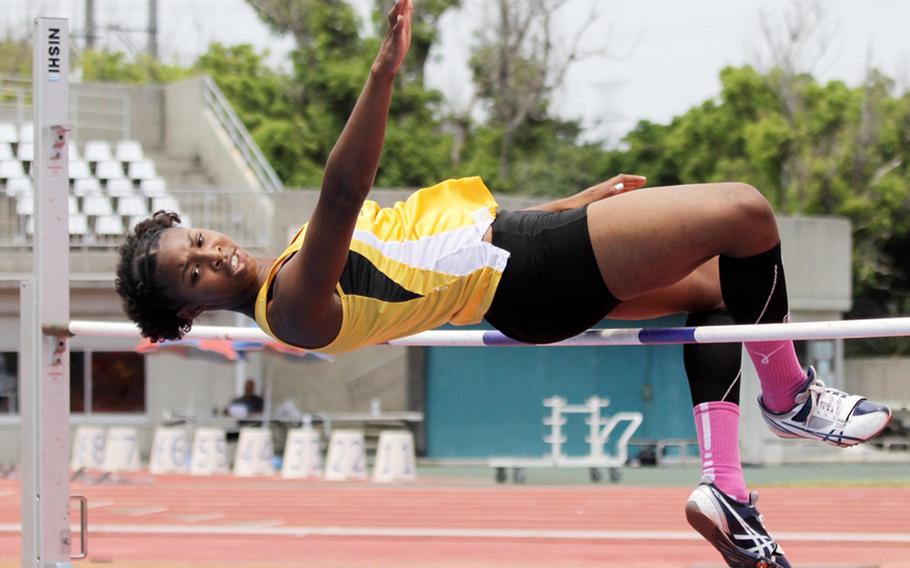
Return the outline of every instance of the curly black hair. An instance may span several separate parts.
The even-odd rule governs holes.
[[[176,212],[159,210],[149,218],[138,223],[119,248],[119,261],[117,269],[116,289],[122,300],[124,310],[129,318],[139,326],[142,335],[154,342],[179,339],[191,329],[192,321],[176,315],[181,306],[168,297],[168,292],[155,276],[156,264],[159,239],[162,233],[180,223],[180,217]]]

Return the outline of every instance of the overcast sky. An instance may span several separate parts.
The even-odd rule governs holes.
[[[602,53],[576,63],[556,96],[556,108],[562,116],[583,119],[591,137],[616,141],[641,118],[663,122],[719,92],[718,72],[726,65],[760,64],[766,44],[760,26],[763,18],[782,31],[793,0],[569,0],[559,19],[559,32],[567,45],[586,22],[593,6],[599,16],[582,37],[587,51]],[[910,0],[821,0],[826,17],[819,26],[817,37],[825,39],[824,57],[812,59],[811,71],[822,80],[842,79],[853,85],[860,82],[870,62],[898,81],[901,90],[910,86],[910,42],[907,37],[910,20]],[[286,65],[286,54],[293,44],[288,39],[271,35],[243,0],[159,0],[160,51],[164,59],[189,64],[213,41],[251,44],[270,51],[272,65]],[[448,14],[442,23],[443,35],[428,73],[429,82],[446,93],[451,105],[464,109],[471,98],[471,84],[465,61],[476,30],[485,23],[487,0],[463,0],[464,8]],[[75,34],[84,30],[84,0],[0,0],[0,32],[19,36],[36,14],[70,17]],[[97,26],[145,27],[148,0],[95,0]],[[108,32],[104,38],[115,47],[142,50],[147,38],[138,32]],[[352,0],[366,19],[371,0]]]

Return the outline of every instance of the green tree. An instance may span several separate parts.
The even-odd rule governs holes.
[[[300,133],[285,127],[284,134],[296,136],[301,142],[292,142],[283,137],[278,127],[270,128],[274,138],[272,144],[262,143],[268,157],[285,160],[279,173],[289,186],[317,186],[321,180],[321,170],[356,101],[380,44],[380,35],[361,36],[362,25],[355,11],[343,0],[248,0],[262,19],[277,33],[292,35],[296,45],[291,55],[295,70],[287,86],[290,100],[296,102],[291,121],[299,125]],[[442,94],[423,85],[423,65],[409,65],[400,78],[391,109],[385,151],[376,184],[384,186],[410,186],[430,184],[447,175],[450,166],[451,136],[443,131],[441,104]],[[429,50],[437,34],[429,28],[447,8],[458,4],[454,1],[438,0],[431,4],[429,15],[421,17],[415,29],[420,49]],[[283,149],[279,157],[274,154],[271,148]],[[291,158],[300,160],[299,164],[292,163]],[[378,31],[384,34],[384,24]]]
[[[316,161],[323,151],[321,141],[313,129],[307,127],[299,111],[300,103],[294,95],[293,83],[290,77],[269,68],[265,63],[266,52],[256,52],[251,45],[226,46],[216,43],[194,63],[194,71],[211,75],[223,91],[240,118],[285,184],[294,185],[310,185],[319,179],[321,169]]]
[[[82,80],[92,82],[112,82],[132,84],[145,84],[166,83],[185,78],[190,75],[190,71],[178,65],[168,65],[145,54],[141,54],[131,60],[124,52],[99,51],[87,50],[80,53],[75,64],[81,69]]]
[[[411,48],[405,64],[405,72],[416,76],[417,81],[423,84],[425,69],[433,47],[439,39],[440,32],[439,28],[441,19],[449,10],[459,8],[463,0],[421,0],[413,15]],[[377,35],[383,32],[386,26],[386,17],[396,0],[374,0],[373,20]]]
[[[0,74],[25,77],[31,77],[31,67],[33,56],[31,42],[27,39],[15,39],[9,35],[0,41]]]

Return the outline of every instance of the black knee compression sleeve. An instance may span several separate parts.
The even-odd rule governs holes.
[[[783,266],[781,260],[781,250],[779,242],[775,247],[763,253],[749,257],[737,258],[721,255],[719,259],[720,284],[723,299],[729,313],[738,324],[779,323],[786,321],[789,309]]]
[[[740,389],[740,374],[742,350],[740,343],[725,344],[684,344],[684,362],[692,398],[693,406],[706,402],[721,401],[739,403]],[[686,326],[731,325],[735,323],[726,311],[717,310],[690,314],[686,322]]]

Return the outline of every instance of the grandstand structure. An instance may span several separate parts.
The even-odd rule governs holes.
[[[484,349],[469,356],[446,348],[373,347],[328,362],[255,353],[238,363],[201,356],[180,357],[139,353],[134,339],[81,337],[70,340],[72,425],[134,426],[146,461],[154,430],[165,416],[185,416],[197,424],[233,423],[222,412],[246,378],[271,382],[274,407],[288,400],[305,413],[365,411],[377,400],[385,411],[421,411],[427,418],[415,431],[419,452],[436,459],[482,459],[495,454],[533,455],[545,452],[540,434],[540,399],[556,395],[578,400],[593,395],[610,398],[615,409],[644,412],[642,435],[648,438],[679,438],[692,428],[690,411],[678,402],[688,396],[680,357],[673,347],[617,352],[602,348],[574,348],[565,352]],[[124,231],[149,212],[162,208],[178,210],[190,223],[225,232],[255,255],[277,254],[314,208],[318,193],[312,190],[286,191],[211,78],[198,77],[167,85],[141,86],[71,83],[71,139],[69,203],[71,319],[124,320],[113,285],[116,252]],[[30,82],[0,77],[0,325],[0,434],[0,464],[14,464],[18,455],[18,392],[19,283],[32,272],[31,163],[35,150],[31,137]],[[780,218],[794,321],[838,320],[851,304],[850,224],[840,219]],[[768,435],[752,405],[744,405],[744,459],[757,463],[798,459],[826,448],[782,445]],[[805,356],[821,368],[829,382],[843,386],[843,341],[807,344]],[[241,325],[253,323],[232,314],[206,315],[202,324]],[[410,190],[379,190],[370,196],[384,206],[406,197]],[[744,401],[757,395],[757,382],[750,364],[744,365]],[[500,206],[511,210],[531,205],[534,201],[497,195]],[[886,398],[910,398],[910,393],[896,393]],[[864,392],[875,396],[875,389],[865,385]]]
[[[206,77],[167,86],[131,87],[74,84],[69,154],[71,245],[76,248],[114,248],[125,230],[157,209],[177,210],[186,218],[238,236],[250,248],[265,247],[266,239],[261,232],[262,222],[270,213],[271,200],[256,197],[283,190],[282,184],[250,138],[215,83]],[[29,171],[34,154],[30,83],[9,79],[0,82],[0,187],[3,199],[0,205],[0,247],[13,248],[30,245],[32,226],[32,179]],[[212,189],[219,188],[218,199],[211,199]]]
[[[255,254],[265,254],[271,244],[274,197],[285,189],[212,80],[200,77],[169,85],[139,86],[79,83],[71,84],[69,170],[70,293],[75,315],[117,320],[123,318],[113,286],[117,249],[126,230],[155,209],[177,210],[187,222],[226,232]],[[33,138],[31,81],[14,77],[0,77],[0,272],[0,429],[18,428],[18,389],[19,283],[32,272],[33,190],[32,162],[36,151]],[[147,365],[145,357],[135,353],[135,342],[87,342],[74,345],[72,360],[81,376],[70,388],[76,422],[96,419],[115,423],[149,424],[167,408],[181,410],[194,403],[176,385],[190,373],[183,362],[164,361],[161,371]],[[233,397],[234,368],[213,368],[212,390],[204,378],[199,387],[198,400],[227,401]],[[17,444],[9,443],[0,448],[0,462],[9,463],[16,460]],[[154,375],[166,376],[161,392],[174,393],[172,398],[157,396]],[[237,323],[231,317],[221,322]]]

